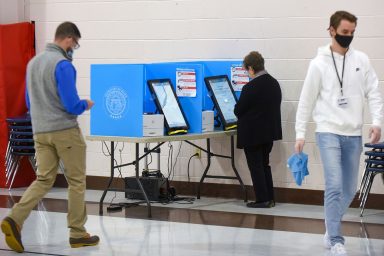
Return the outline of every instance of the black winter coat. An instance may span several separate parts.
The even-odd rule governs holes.
[[[253,79],[243,87],[239,100],[235,106],[234,112],[238,119],[237,134],[237,148],[248,148],[282,139],[281,115],[280,108],[282,97],[280,86],[277,80],[268,74],[263,74]]]

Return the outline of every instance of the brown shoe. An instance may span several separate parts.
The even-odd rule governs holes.
[[[5,235],[5,239],[8,246],[13,250],[19,253],[23,253],[24,249],[21,239],[20,228],[13,219],[9,217],[5,217],[1,223],[1,229],[2,231]]]
[[[86,236],[85,236],[81,238],[71,238],[70,237],[69,242],[72,248],[77,248],[85,246],[94,246],[98,244],[99,242],[99,237],[95,235],[96,236],[89,236],[91,235],[87,233]]]

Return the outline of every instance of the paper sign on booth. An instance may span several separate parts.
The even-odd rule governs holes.
[[[182,97],[196,97],[196,73],[194,69],[178,69],[180,68],[176,69],[176,92],[177,96]]]
[[[231,81],[234,91],[241,91],[243,86],[249,82],[249,78],[248,74],[244,68],[239,64],[232,64],[231,67]]]

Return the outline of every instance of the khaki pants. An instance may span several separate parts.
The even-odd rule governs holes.
[[[19,202],[15,204],[9,216],[21,227],[33,208],[37,205],[38,201],[51,189],[55,181],[59,163],[60,158],[65,166],[65,174],[68,184],[68,207],[67,222],[70,229],[70,237],[75,238],[79,238],[85,236],[86,232],[84,225],[87,219],[84,197],[86,186],[86,145],[80,129],[78,127],[59,131],[35,134],[34,137],[38,170],[36,179],[25,192]]]

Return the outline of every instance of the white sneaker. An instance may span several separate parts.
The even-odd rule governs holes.
[[[332,247],[330,238],[327,232],[324,234],[324,236],[323,240],[324,246],[326,249],[331,249],[331,247]]]
[[[339,243],[337,243],[331,247],[331,255],[336,256],[347,256],[347,253],[343,244]]]

